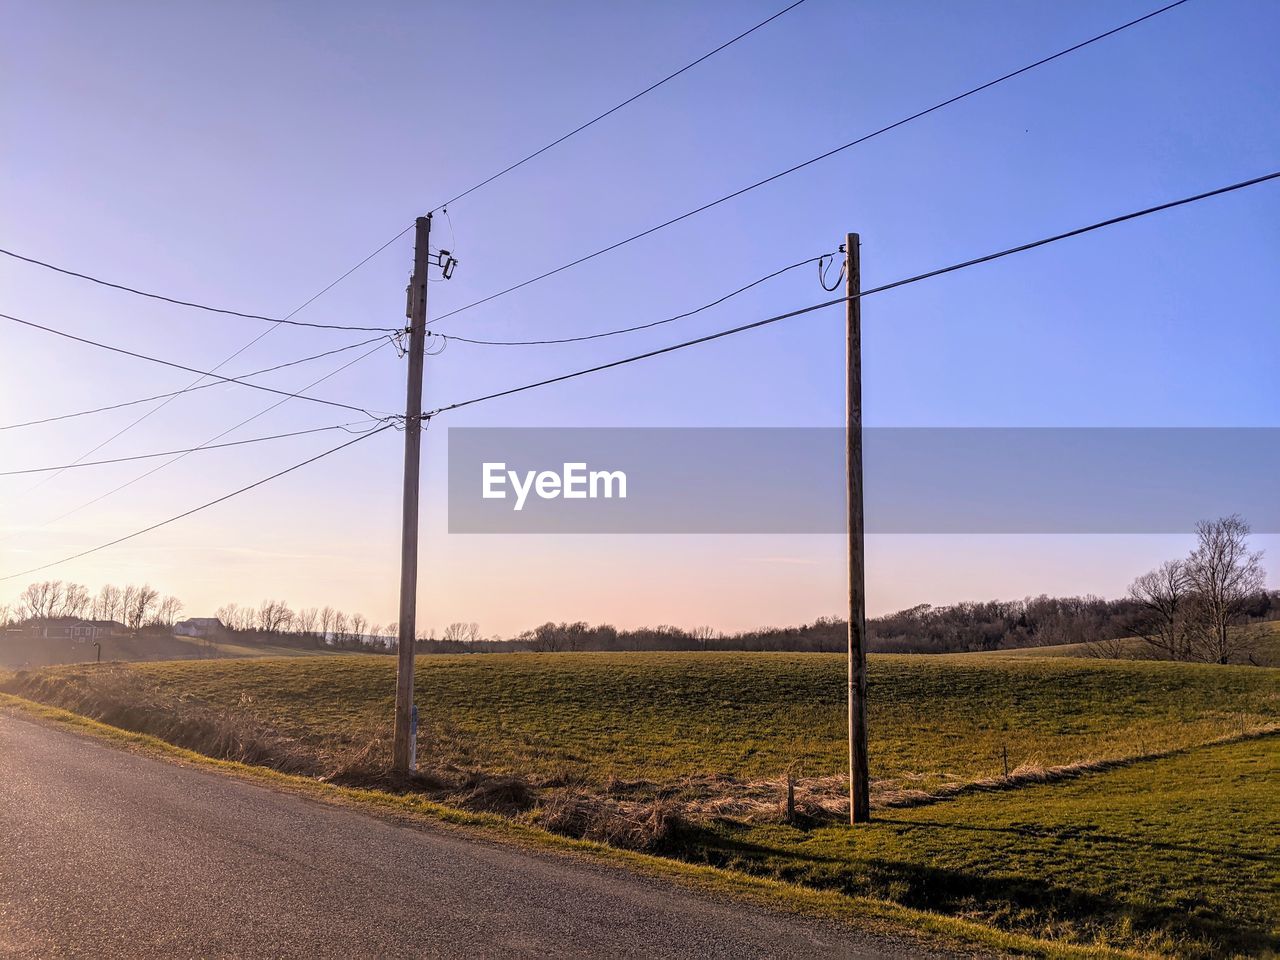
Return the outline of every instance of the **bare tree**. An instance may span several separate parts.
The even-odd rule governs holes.
[[[149,619],[159,597],[158,591],[153,588],[148,584],[144,584],[138,587],[130,586],[125,587],[125,594],[127,604],[125,612],[126,624],[131,630],[139,630]]]
[[[180,615],[183,608],[183,602],[178,598],[170,594],[161,599],[158,605],[155,619],[158,624],[172,628]]]
[[[335,611],[331,606],[326,605],[320,612],[319,619],[322,636],[326,639],[330,637],[333,630]]]
[[[1251,531],[1248,523],[1237,514],[1213,521],[1202,521],[1196,525],[1198,544],[1186,562],[1186,578],[1194,596],[1190,618],[1200,659],[1223,665],[1249,650],[1258,640],[1256,632],[1243,627],[1248,607],[1265,589],[1265,576],[1262,565],[1263,552],[1249,550],[1248,537]]]
[[[1135,627],[1138,635],[1151,649],[1172,659],[1184,661],[1194,659],[1193,638],[1187,622],[1187,606],[1190,589],[1186,562],[1171,560],[1135,579],[1129,587],[1129,597],[1138,607],[1139,611]]]
[[[17,610],[19,618],[25,620],[46,619],[52,616],[52,611],[60,601],[61,581],[44,581],[29,584],[19,596]]]
[[[229,603],[221,606],[215,611],[215,615],[223,624],[226,628],[234,630],[238,629],[237,625],[238,613],[238,605],[234,603]]]
[[[346,614],[341,611],[335,611],[333,615],[332,627],[334,640],[339,642],[347,640],[348,630],[348,619]]]
[[[298,631],[307,634],[313,634],[317,626],[319,613],[316,607],[311,607],[299,611],[295,619],[295,626]]]
[[[119,587],[109,584],[104,584],[99,590],[93,602],[94,615],[96,619],[113,620],[123,620],[123,614],[121,610],[122,593]]]
[[[91,602],[90,594],[84,585],[69,582],[65,584],[59,609],[57,614],[60,616],[81,618],[88,613]]]
[[[474,622],[454,622],[447,626],[441,638],[442,642],[465,643],[474,643],[480,639],[481,633],[478,624]]]
[[[127,626],[131,626],[132,617],[132,613],[135,603],[138,588],[132,585],[127,584],[122,588],[120,596],[120,620]]]
[[[288,629],[294,617],[293,612],[286,602],[280,601],[264,600],[257,610],[257,625],[260,630],[267,633],[281,633]]]
[[[367,618],[361,614],[357,613],[352,615],[351,620],[351,631],[354,639],[358,642],[363,642],[368,624]]]
[[[709,641],[716,638],[717,634],[714,628],[707,625],[703,625],[694,628],[691,632],[692,637],[697,641],[701,650],[706,650]]]

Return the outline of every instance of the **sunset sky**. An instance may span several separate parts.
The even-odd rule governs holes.
[[[4,4],[0,247],[166,295],[278,317],[292,311],[423,213],[782,8],[782,2],[421,4],[205,5]],[[1262,0],[1193,0],[1141,25],[605,256],[435,325],[439,332],[498,339],[571,336],[675,315],[860,232],[867,287],[1280,168],[1280,124],[1275,123],[1280,7]],[[868,299],[863,309],[866,424],[877,426],[1279,426],[1280,183],[1270,184]],[[454,279],[430,286],[430,315],[446,312],[613,242],[1155,8],[1156,0],[1033,4],[810,0],[753,35],[435,217],[433,239],[461,260]],[[643,363],[439,416],[425,435],[420,624],[438,629],[459,619],[504,636],[549,619],[747,628],[841,613],[844,545],[838,536],[460,536],[445,531],[445,441],[450,426],[839,426],[843,415],[843,313],[837,308]],[[224,602],[338,606],[384,623],[396,618],[402,435],[391,430],[264,487],[118,547],[0,585],[1,605],[33,579],[149,583],[205,616]],[[0,577],[56,560],[180,513],[349,439],[337,431],[193,455],[61,520],[54,520],[162,461],[74,469],[51,479],[0,476]],[[1135,574],[1190,547],[1190,536],[915,536],[868,538],[868,611],[1028,594],[1120,594]],[[244,346],[268,324],[148,301],[0,257],[0,312],[206,370]],[[697,317],[623,337],[570,345],[496,349],[457,342],[426,364],[428,409],[829,299],[808,269],[795,271]],[[0,321],[0,426],[183,388],[193,376]],[[197,446],[281,398],[225,384],[181,397],[95,453],[107,457]],[[402,324],[413,237],[407,234],[298,315],[301,321],[381,327]],[[63,463],[85,454],[151,408],[147,405],[0,433],[0,470]],[[388,346],[315,387],[313,394],[375,411],[403,410],[405,365]],[[221,370],[232,376],[356,342],[374,334],[278,327]],[[227,436],[228,440],[352,422],[359,414],[291,400]],[[366,351],[358,350],[281,371],[259,382],[294,392]],[[1280,536],[1259,536],[1273,589],[1280,581]]]

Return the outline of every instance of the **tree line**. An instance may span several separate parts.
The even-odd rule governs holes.
[[[1019,600],[967,602],[943,606],[919,605],[867,621],[868,646],[873,652],[948,653],[1087,642],[1098,656],[1132,655],[1134,637],[1146,653],[1164,658],[1219,663],[1247,660],[1260,635],[1249,625],[1280,618],[1280,591],[1266,591],[1261,552],[1249,550],[1247,522],[1235,515],[1196,525],[1197,545],[1186,558],[1169,561],[1135,579],[1123,598],[1041,596]],[[706,626],[688,628],[666,625],[628,629],[584,622],[548,622],[509,638],[484,638],[477,622],[453,622],[437,637],[433,629],[419,633],[414,648],[421,653],[624,651],[757,651],[840,652],[847,647],[847,620],[823,616],[811,623],[725,633]],[[285,601],[265,600],[257,605],[225,604],[215,612],[226,630],[248,640],[312,648],[328,647],[367,652],[394,652],[397,648],[398,623],[376,623],[359,613],[349,614],[330,605],[293,610]],[[93,595],[81,584],[53,580],[30,584],[14,604],[0,607],[0,625],[31,623],[69,617],[119,621],[131,630],[172,627],[183,609],[181,601],[146,586],[104,586]]]
[[[47,580],[29,584],[12,604],[0,605],[0,626],[73,618],[117,622],[134,631],[149,627],[172,627],[181,615],[184,603],[175,596],[161,594],[148,584],[119,586],[106,584],[93,594],[82,584],[58,580]]]

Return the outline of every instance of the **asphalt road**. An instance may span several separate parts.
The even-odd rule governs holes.
[[[227,777],[128,752],[89,738],[0,712],[0,957],[191,957],[286,958],[512,957],[709,958],[795,957],[900,958],[928,956],[919,945],[696,895],[676,886],[572,858],[523,851],[428,826],[404,825]]]

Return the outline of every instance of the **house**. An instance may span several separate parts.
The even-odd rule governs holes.
[[[175,624],[173,630],[175,635],[202,638],[214,638],[222,635],[227,630],[219,618],[188,618]]]
[[[41,635],[44,639],[59,640],[70,640],[80,642],[95,642],[110,636],[118,636],[126,633],[127,629],[123,624],[113,620],[87,620],[70,617],[48,620],[40,626]]]

